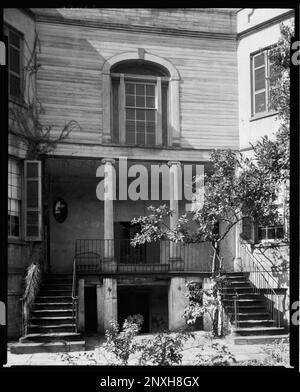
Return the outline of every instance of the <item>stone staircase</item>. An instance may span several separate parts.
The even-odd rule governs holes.
[[[72,309],[72,275],[68,274],[48,274],[45,275],[38,295],[32,308],[26,335],[21,337],[18,343],[12,346],[11,352],[21,354],[26,353],[43,352],[81,351],[85,349],[85,343],[79,333],[75,332],[76,313],[73,318]]]
[[[275,326],[275,321],[273,319],[266,306],[263,295],[256,292],[252,284],[248,278],[248,274],[240,272],[226,274],[230,284],[223,290],[222,297],[222,301],[226,312],[232,314],[232,321],[234,328],[233,340],[235,344],[259,344],[270,343],[275,340],[285,338],[288,336],[285,328]],[[238,293],[238,320],[236,325],[234,318],[234,296]]]

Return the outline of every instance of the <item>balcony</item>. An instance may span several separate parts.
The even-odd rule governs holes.
[[[188,244],[166,241],[162,241],[140,245],[133,247],[130,243],[130,239],[117,239],[113,240],[95,239],[77,239],[75,246],[75,257],[76,273],[81,274],[155,274],[177,272],[203,272],[210,273],[212,266],[212,249],[209,243],[194,243]]]

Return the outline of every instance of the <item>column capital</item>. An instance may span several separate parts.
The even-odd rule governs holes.
[[[179,161],[174,161],[176,160],[172,161],[168,161],[168,163],[167,163],[169,167],[170,167],[175,165],[180,167],[181,166],[181,162]]]
[[[115,160],[111,158],[103,158],[101,161],[102,164],[109,164],[113,165],[115,164]]]

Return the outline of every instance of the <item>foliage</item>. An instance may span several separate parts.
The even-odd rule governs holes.
[[[133,342],[133,338],[137,335],[141,328],[143,323],[143,316],[139,315],[129,316],[124,322],[121,330],[118,323],[114,322],[110,322],[111,328],[105,331],[105,335],[106,341],[103,346],[105,350],[113,354],[118,362],[122,365],[128,365],[129,355],[136,352],[137,348],[136,344]]]
[[[153,339],[147,340],[145,339],[140,342],[138,346],[138,350],[142,352],[139,362],[140,365],[148,365],[150,364],[160,366],[166,366],[177,365],[181,364],[182,360],[182,355],[181,351],[183,350],[184,344],[190,337],[193,337],[193,334],[188,332],[181,332],[173,333],[166,331],[157,334]]]
[[[231,353],[226,345],[218,342],[211,342],[211,343],[204,345],[200,348],[201,352],[196,356],[198,359],[197,365],[210,366],[231,366],[237,363],[235,356]]]
[[[211,278],[211,287],[206,289],[199,287],[198,283],[191,281],[186,284],[187,288],[186,296],[189,300],[184,312],[184,316],[188,325],[194,325],[197,319],[204,316],[205,314],[209,315],[213,325],[213,336],[223,336],[225,333],[225,329],[223,323],[223,319],[221,316],[223,311],[221,294],[224,288],[230,284],[230,280],[224,275],[218,275]]]
[[[40,42],[36,32],[33,48],[31,51],[26,40],[24,41],[30,53],[29,59],[24,59],[25,65],[23,69],[23,78],[22,87],[23,85],[22,97],[24,97],[24,102],[20,105],[12,103],[9,108],[9,112],[10,126],[25,143],[27,147],[27,158],[36,159],[54,150],[58,143],[67,138],[73,130],[80,129],[80,125],[74,120],[68,121],[61,130],[56,130],[59,136],[55,138],[51,132],[55,130],[53,124],[43,124],[40,117],[45,114],[45,110],[37,95],[36,88],[36,79],[38,71],[41,65],[37,62],[37,53],[41,51]]]
[[[27,271],[25,279],[25,292],[23,298],[23,299],[29,307],[33,304],[36,296],[39,290],[40,285],[41,281],[41,274],[42,276],[41,270],[40,263],[36,262],[32,262],[27,269]]]

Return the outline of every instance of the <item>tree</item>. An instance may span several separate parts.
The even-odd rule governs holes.
[[[210,164],[211,170],[205,174],[204,183],[205,183],[204,200],[199,195],[195,195],[195,207],[192,212],[184,215],[179,219],[178,224],[173,230],[169,228],[168,219],[173,212],[165,205],[155,208],[149,207],[150,215],[134,218],[133,223],[139,223],[141,228],[140,232],[136,234],[132,241],[133,245],[164,239],[172,241],[193,242],[199,242],[208,241],[212,243],[217,260],[220,250],[220,245],[232,228],[244,218],[248,218],[262,226],[270,226],[279,224],[279,215],[275,203],[278,196],[278,190],[283,183],[287,183],[289,179],[289,76],[290,40],[293,28],[281,25],[281,37],[277,45],[271,52],[270,56],[273,63],[271,97],[271,106],[278,112],[279,128],[272,139],[266,136],[253,145],[253,157],[249,158],[236,151],[228,150],[213,150],[210,157]],[[220,272],[216,263],[212,276],[218,286]],[[216,301],[216,309],[214,318],[220,314],[220,301]],[[216,226],[222,222],[223,232],[216,231]],[[196,223],[196,229],[191,230],[191,222]],[[219,292],[217,287],[216,294],[216,300]]]

